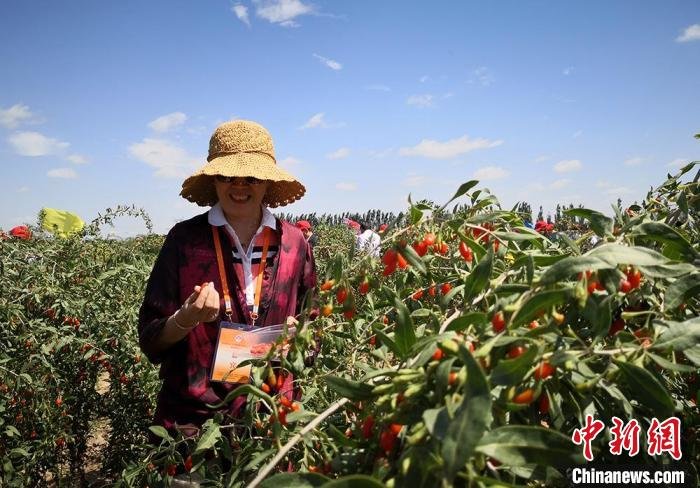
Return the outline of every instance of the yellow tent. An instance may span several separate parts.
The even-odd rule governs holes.
[[[84,221],[76,214],[66,211],[50,208],[43,208],[40,213],[41,227],[45,230],[61,237],[65,237],[83,229],[85,225]]]

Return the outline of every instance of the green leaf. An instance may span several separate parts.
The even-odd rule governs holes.
[[[684,373],[693,373],[697,372],[697,367],[676,363],[669,361],[662,357],[652,353],[648,352],[647,355],[662,368],[672,371]]]
[[[548,285],[564,281],[577,274],[589,270],[594,271],[598,269],[610,267],[607,263],[595,257],[585,255],[583,256],[571,256],[556,262],[547,269],[535,282],[540,285]]]
[[[492,232],[495,236],[504,241],[519,241],[540,240],[544,238],[544,236],[533,230],[525,227],[518,227],[514,228],[522,231],[520,232],[508,232],[500,231]]]
[[[395,299],[395,306],[397,311],[396,324],[394,339],[401,358],[405,358],[416,341],[414,326],[408,309],[404,303],[397,296]]]
[[[426,267],[424,262],[420,256],[416,253],[412,246],[408,245],[403,248],[399,249],[399,253],[406,258],[409,263],[419,274],[424,275],[426,274]]]
[[[552,307],[565,303],[571,292],[567,289],[562,289],[558,290],[548,290],[540,292],[530,297],[516,312],[512,320],[512,326],[515,327],[528,322],[535,318],[539,312],[548,310]]]
[[[462,184],[458,189],[452,198],[445,203],[440,209],[443,209],[451,202],[456,199],[465,194],[472,188],[478,184],[478,180],[471,180]]]
[[[600,237],[604,237],[607,235],[611,235],[613,230],[613,223],[612,219],[597,211],[580,208],[576,208],[572,209],[564,210],[563,214],[570,216],[582,217],[590,222],[591,229]]]
[[[445,295],[441,296],[440,300],[440,304],[443,309],[447,308],[456,295],[463,292],[464,285],[458,285],[453,288]]]
[[[608,393],[613,400],[624,410],[625,414],[629,417],[633,417],[633,408],[626,396],[615,384],[608,383],[607,381],[603,379],[598,384],[598,386]]]
[[[664,300],[664,311],[670,311],[676,309],[684,302],[693,297],[700,296],[700,273],[695,273],[680,278],[673,282],[666,289]]]
[[[507,466],[522,466],[533,464],[548,466],[570,466],[576,464],[582,464],[584,460],[578,447],[572,442],[570,438],[552,429],[547,429],[537,426],[528,426],[513,425],[500,427],[489,432],[481,439],[476,450],[499,461]]]
[[[565,255],[550,255],[530,254],[526,254],[518,257],[514,262],[511,267],[514,269],[528,265],[528,261],[532,260],[534,264],[539,267],[543,267],[552,265],[557,262],[560,261],[566,257]]]
[[[455,319],[447,326],[446,331],[461,331],[465,329],[470,325],[481,325],[487,323],[487,315],[482,312],[470,312]]]
[[[696,366],[700,367],[700,345],[695,346],[684,350],[683,352],[687,359],[694,363]]]
[[[442,441],[446,435],[450,427],[450,418],[445,406],[440,408],[432,409],[427,409],[423,411],[422,419],[425,424],[427,429],[431,436],[440,441]]]
[[[322,485],[323,488],[384,488],[385,485],[376,478],[365,475],[352,475],[332,480]],[[288,486],[286,485],[277,485],[280,486]]]
[[[245,384],[247,385],[242,385],[236,388],[232,391],[228,393],[224,400],[218,404],[213,405],[207,404],[207,406],[213,409],[219,409],[224,406],[231,402],[236,397],[249,394],[263,399],[270,405],[274,403],[271,397],[258,388],[249,384]]]
[[[667,330],[661,334],[657,341],[653,344],[652,349],[661,350],[672,349],[676,351],[683,351],[700,343],[700,318],[696,317],[684,322],[662,321],[657,322],[668,326]]]
[[[9,455],[14,458],[25,457],[29,457],[30,455],[31,454],[24,449],[22,448],[15,448],[10,451]]]
[[[194,454],[198,454],[206,451],[214,446],[221,437],[220,426],[216,424],[211,421],[207,421],[204,425],[205,430],[198,442],[195,450]]]
[[[642,238],[664,243],[680,254],[691,260],[698,257],[698,252],[692,246],[689,241],[675,229],[668,225],[662,222],[646,222],[636,226],[632,229],[631,234]]]
[[[264,480],[259,486],[262,488],[278,488],[282,487],[293,488],[309,488],[325,486],[330,479],[320,474],[319,473],[308,473],[278,473]]]
[[[469,299],[474,297],[480,293],[488,284],[493,268],[493,248],[489,248],[488,253],[481,259],[472,272],[465,280],[465,299]]]
[[[667,258],[658,252],[651,249],[635,246],[628,246],[617,244],[605,244],[589,251],[586,255],[600,259],[605,262],[611,267],[615,267],[624,264],[638,266],[654,266],[667,264],[671,263]]]
[[[409,220],[412,225],[419,223],[423,215],[423,211],[412,205],[409,210]]]
[[[172,437],[164,427],[155,425],[156,426],[149,426],[149,430],[155,435],[160,438],[165,439],[172,442],[173,438]]]
[[[494,291],[495,294],[501,296],[506,296],[515,294],[520,295],[530,290],[531,286],[527,284],[513,283],[506,283],[497,287]]]
[[[354,401],[368,399],[372,397],[372,386],[366,383],[359,382],[345,378],[331,375],[324,378],[330,388],[342,396]]]
[[[447,433],[442,444],[442,455],[444,462],[444,475],[448,482],[452,482],[457,473],[462,469],[474,450],[477,444],[488,427],[492,419],[490,389],[486,377],[476,361],[463,344],[459,344],[458,355],[466,367],[468,380],[464,386],[464,394],[462,402],[455,412]]]
[[[675,262],[671,262],[667,264],[651,266],[646,266],[642,265],[638,266],[639,269],[644,276],[667,279],[670,278],[675,278],[695,272],[698,269],[690,263]]]
[[[532,345],[521,355],[513,359],[501,359],[493,370],[490,375],[490,380],[493,385],[501,385],[508,386],[517,384],[523,379],[532,366],[538,354],[538,348]]]
[[[653,410],[655,414],[663,416],[665,418],[671,416],[674,410],[674,403],[670,395],[661,383],[647,370],[629,363],[613,360],[620,369],[626,382],[630,396],[642,404]]]
[[[590,296],[586,302],[586,305],[584,309],[584,316],[591,324],[591,326],[594,337],[599,338],[606,336],[609,331],[612,321],[612,306],[613,296],[608,296],[603,299],[600,299]]]

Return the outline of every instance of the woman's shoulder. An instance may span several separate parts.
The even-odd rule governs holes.
[[[280,231],[282,242],[288,246],[293,246],[300,247],[306,245],[307,242],[306,239],[299,228],[292,224],[286,221],[279,219],[277,219],[278,226]]]
[[[286,220],[282,220],[278,218],[277,222],[280,227],[282,234],[292,238],[297,238],[305,239],[300,229]]]
[[[208,211],[188,219],[177,222],[170,230],[168,235],[173,237],[192,236],[193,234],[209,227],[208,218]]]

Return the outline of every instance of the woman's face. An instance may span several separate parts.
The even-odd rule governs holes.
[[[226,178],[218,176],[214,178],[214,182],[218,200],[226,217],[230,219],[249,218],[254,216],[258,216],[262,202],[268,187],[269,181],[250,178]]]

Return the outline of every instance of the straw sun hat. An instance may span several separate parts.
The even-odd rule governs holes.
[[[253,177],[270,182],[262,203],[270,207],[284,206],[301,198],[305,192],[305,187],[293,176],[277,166],[271,136],[265,128],[254,122],[242,120],[234,120],[218,126],[210,140],[207,162],[204,166],[183,182],[180,194],[184,198],[201,206],[214,206],[218,201],[214,184],[214,176],[219,175],[231,177]]]

